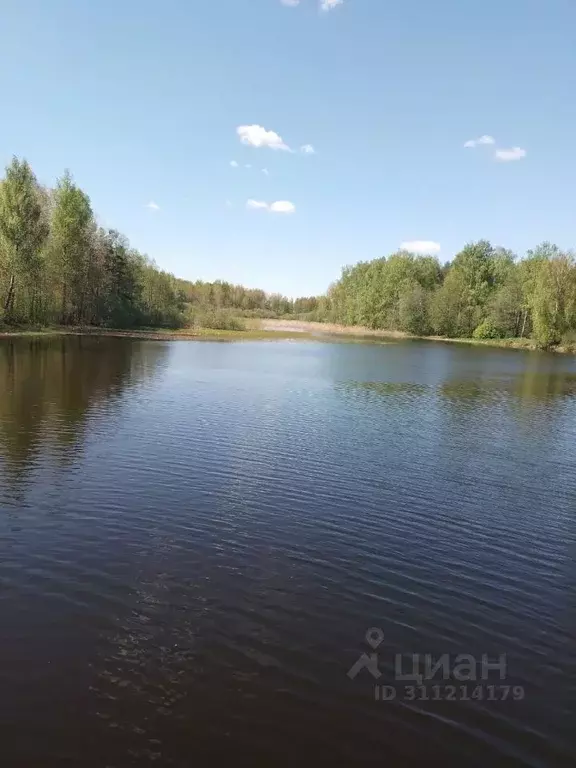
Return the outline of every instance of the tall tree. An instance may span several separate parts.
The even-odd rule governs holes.
[[[39,274],[41,265],[41,252],[49,231],[42,203],[42,196],[35,176],[26,160],[19,161],[15,156],[6,169],[6,176],[0,187],[0,231],[8,283],[3,305],[5,319],[12,320],[18,283],[30,285]]]
[[[573,327],[576,308],[576,270],[573,254],[563,253],[558,253],[550,259],[541,261],[537,272],[532,300],[532,307],[534,331],[534,337],[540,346],[547,347],[560,342],[565,334]]]
[[[83,322],[84,316],[90,249],[90,238],[93,215],[89,198],[80,188],[75,185],[70,174],[68,172],[57,182],[51,225],[51,255],[61,287],[61,322]]]
[[[101,318],[105,324],[114,327],[126,327],[137,324],[140,317],[140,310],[138,305],[142,292],[141,279],[142,270],[135,255],[131,253],[127,239],[116,231],[110,230],[103,235],[104,255],[103,271],[104,283],[104,297],[100,313]]]

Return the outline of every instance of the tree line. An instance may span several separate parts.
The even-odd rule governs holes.
[[[143,326],[170,327],[221,321],[219,314],[225,311],[265,317],[294,312],[309,311],[314,307],[304,300],[295,302],[282,296],[223,282],[188,282],[162,270],[144,254],[133,248],[120,232],[98,226],[89,197],[77,186],[69,173],[65,173],[53,189],[41,187],[27,161],[13,158],[0,182],[0,323],[7,325],[87,325],[122,328]]]
[[[316,297],[307,297],[292,299],[277,293],[268,293],[260,289],[252,289],[220,280],[213,282],[177,280],[177,284],[184,300],[193,308],[202,308],[225,311],[234,310],[245,317],[268,318],[273,318],[296,314],[308,313],[316,309],[318,301]]]
[[[451,262],[443,265],[435,258],[401,251],[390,256],[345,267],[324,296],[291,298],[221,281],[211,282],[182,280],[162,270],[145,255],[132,248],[126,238],[117,231],[98,226],[87,194],[76,185],[69,173],[65,173],[53,189],[41,187],[27,161],[13,158],[0,185],[0,323],[34,325],[54,324],[117,327],[203,325],[207,327],[233,327],[234,317],[294,317],[425,335],[486,339],[530,337],[542,348],[576,341],[576,262],[573,254],[546,242],[519,259],[514,253],[483,240],[466,245]]]
[[[401,251],[388,257],[345,267],[339,280],[331,285],[326,296],[319,297],[310,318],[350,325],[359,325],[377,329],[400,330],[411,334],[484,339],[531,337],[541,348],[576,341],[576,262],[573,254],[548,243],[542,244],[519,259],[510,251],[483,240],[465,246],[450,263],[442,266],[436,258]]]

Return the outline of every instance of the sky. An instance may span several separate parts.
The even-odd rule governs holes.
[[[292,296],[323,293],[344,265],[388,255],[405,244],[448,261],[467,242],[485,237],[520,254],[546,239],[568,248],[576,245],[576,2],[569,0],[220,0],[0,0],[3,34],[0,49],[0,162],[6,164],[14,154],[28,159],[42,184],[53,185],[66,168],[90,197],[101,225],[118,229],[163,268],[187,279],[223,279]]]

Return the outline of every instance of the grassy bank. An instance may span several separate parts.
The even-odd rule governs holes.
[[[146,328],[128,330],[124,329],[107,329],[91,327],[68,327],[62,326],[30,328],[30,327],[0,328],[0,338],[68,336],[87,336],[157,340],[217,341],[230,342],[236,341],[311,340],[335,340],[353,342],[389,343],[402,340],[418,340],[487,347],[527,350],[536,351],[537,347],[531,339],[518,338],[479,340],[464,338],[451,338],[436,336],[426,337],[412,336],[403,332],[371,329],[360,326],[345,326],[304,321],[282,320],[249,320],[244,323],[244,327],[240,329],[222,329],[200,328],[170,329]],[[554,346],[550,351],[568,354],[576,354],[576,345]]]
[[[159,329],[155,328],[133,329],[109,329],[90,327],[75,327],[55,326],[39,328],[0,328],[0,338],[40,338],[70,336],[86,336],[120,338],[128,338],[146,340],[231,341],[254,340],[274,340],[311,338],[310,334],[297,331],[282,331],[266,330],[256,327],[237,330],[203,328],[185,329]]]

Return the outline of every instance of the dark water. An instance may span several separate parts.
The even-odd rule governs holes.
[[[171,343],[88,339],[0,341],[0,766],[174,766],[227,764],[254,765],[349,765],[568,766],[575,756],[576,656],[576,363],[573,358],[435,344]],[[454,666],[458,653],[493,661],[506,654],[505,680],[492,669],[487,680],[457,681]],[[413,667],[422,670],[426,653],[436,660],[448,653],[450,679],[425,679],[421,689],[399,678]],[[347,673],[364,652],[377,654],[354,680]],[[375,701],[375,683],[394,689],[394,701]]]

